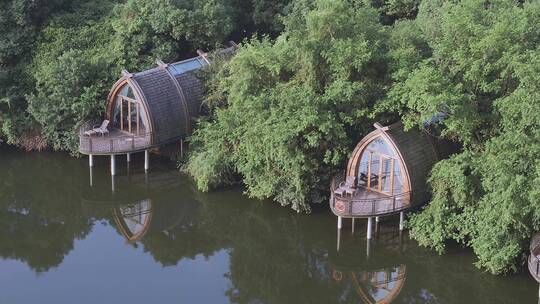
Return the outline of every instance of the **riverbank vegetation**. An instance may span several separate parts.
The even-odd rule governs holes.
[[[422,244],[443,252],[447,241],[453,240],[471,247],[478,257],[478,265],[496,274],[517,270],[531,234],[540,228],[540,132],[540,94],[540,27],[540,4],[534,1],[485,1],[403,0],[371,1],[335,0],[227,1],[223,0],[185,1],[100,0],[84,1],[39,1],[11,0],[0,14],[0,27],[5,35],[0,36],[0,137],[9,143],[31,149],[51,148],[72,151],[75,147],[75,130],[82,121],[100,115],[108,89],[123,69],[139,70],[153,65],[156,58],[171,61],[183,58],[200,48],[211,48],[230,40],[243,41],[235,57],[211,69],[217,73],[210,77],[205,105],[207,115],[201,118],[191,139],[191,152],[185,167],[202,191],[243,181],[248,195],[259,198],[270,198],[299,212],[310,212],[310,204],[326,201],[330,177],[342,169],[356,141],[368,132],[375,121],[386,123],[403,120],[407,128],[422,128],[425,122],[442,113],[447,117],[431,126],[438,135],[462,144],[462,152],[435,165],[430,180],[433,201],[409,219],[411,235]]]

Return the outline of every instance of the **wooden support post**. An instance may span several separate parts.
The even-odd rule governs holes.
[[[337,232],[337,251],[339,251],[340,247],[340,241],[341,233],[341,229],[338,229]]]
[[[181,157],[183,160],[184,155],[183,150],[183,140],[182,138],[180,142],[180,147]]]
[[[375,218],[375,238],[378,238],[379,234],[379,226],[380,218],[381,217],[377,216]]]
[[[113,153],[110,157],[110,164],[111,176],[117,175],[116,174],[116,163],[115,156]]]
[[[113,195],[115,192],[115,177],[113,174],[111,177],[111,188]]]
[[[402,231],[404,230],[404,212],[402,211],[401,210],[400,215],[399,230]]]
[[[373,227],[372,222],[373,218],[372,217],[368,217],[367,230],[367,238],[368,240],[372,239],[372,225]]]
[[[89,167],[93,167],[94,165],[93,156],[91,153],[89,156]]]
[[[337,228],[340,229],[342,228],[342,217],[340,216],[338,216]]]
[[[132,133],[131,118],[132,118],[131,115],[131,101],[128,101],[128,112],[127,116],[128,122],[128,132],[131,133]]]
[[[145,158],[144,167],[145,171],[148,171],[149,167],[149,151],[147,150],[145,150]]]
[[[90,165],[89,172],[90,170],[89,175],[90,173],[89,177],[90,187],[93,187],[93,167],[91,166]]]
[[[137,135],[141,134],[140,133],[140,126],[139,128],[140,122],[140,110],[139,103],[136,103],[136,109],[137,119],[136,117],[137,121]]]
[[[123,98],[121,98],[120,101],[120,129],[122,130],[124,129],[123,114]]]
[[[126,159],[128,163],[131,161],[131,154],[129,153],[126,154]]]
[[[352,231],[352,234],[354,234],[355,226],[355,219],[353,216],[352,221],[352,229],[351,227]]]

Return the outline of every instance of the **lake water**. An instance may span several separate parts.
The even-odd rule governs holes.
[[[205,194],[198,192],[190,179],[177,172],[173,164],[152,157],[150,173],[145,176],[141,157],[136,155],[128,169],[124,158],[117,158],[118,175],[111,181],[107,157],[97,157],[95,168],[90,172],[86,158],[77,159],[61,153],[29,153],[3,148],[0,153],[0,303],[315,303],[471,303],[537,303],[538,286],[524,268],[520,273],[506,277],[493,276],[474,267],[474,257],[469,250],[455,246],[440,256],[398,233],[397,219],[389,219],[379,224],[376,238],[371,244],[368,255],[364,221],[358,220],[355,233],[351,233],[350,221],[345,221],[337,252],[336,219],[325,204],[309,215],[299,215],[274,203],[257,201],[243,196],[241,190],[226,190]]]

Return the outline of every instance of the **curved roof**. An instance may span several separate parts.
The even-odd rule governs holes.
[[[199,52],[200,56],[170,64],[166,64],[158,60],[158,67],[135,73],[123,72],[124,76],[114,85],[108,99],[109,109],[111,109],[119,88],[127,82],[132,88],[137,99],[141,101],[148,116],[150,123],[152,135],[152,145],[160,145],[183,138],[190,134],[194,119],[198,116],[203,96],[204,88],[203,82],[194,72],[210,63],[206,53]],[[221,50],[217,54],[228,56],[235,52],[236,44],[229,48]]]
[[[359,142],[352,154],[347,169],[347,176],[353,176],[356,174],[364,148],[373,140],[381,135],[394,149],[399,159],[403,165],[409,190],[411,193],[411,205],[420,204],[426,202],[429,194],[426,186],[427,178],[432,168],[443,156],[439,151],[439,144],[435,139],[425,132],[415,129],[405,131],[402,124],[398,123],[384,127],[377,123],[374,125],[377,129],[370,133]],[[447,150],[447,147],[442,148]]]

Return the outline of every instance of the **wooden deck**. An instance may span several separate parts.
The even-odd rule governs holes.
[[[93,154],[98,155],[103,154],[107,155],[111,154],[130,153],[146,149],[151,147],[152,141],[151,133],[146,133],[137,135],[115,128],[109,129],[109,134],[103,135],[96,135],[88,136],[84,135],[84,130],[81,130],[79,136],[79,152],[83,154]]]
[[[529,271],[533,278],[539,283],[540,283],[540,233],[533,236],[533,237],[531,241],[530,248],[530,254],[528,260],[528,265]]]
[[[388,195],[368,190],[362,187],[359,187],[355,195],[351,196],[346,195],[342,196],[335,195],[334,191],[343,179],[342,177],[336,177],[332,185],[331,190],[330,205],[331,209],[335,215],[343,217],[349,217],[362,218],[376,216],[388,215],[400,212],[411,207],[410,192],[401,193],[392,195]]]

